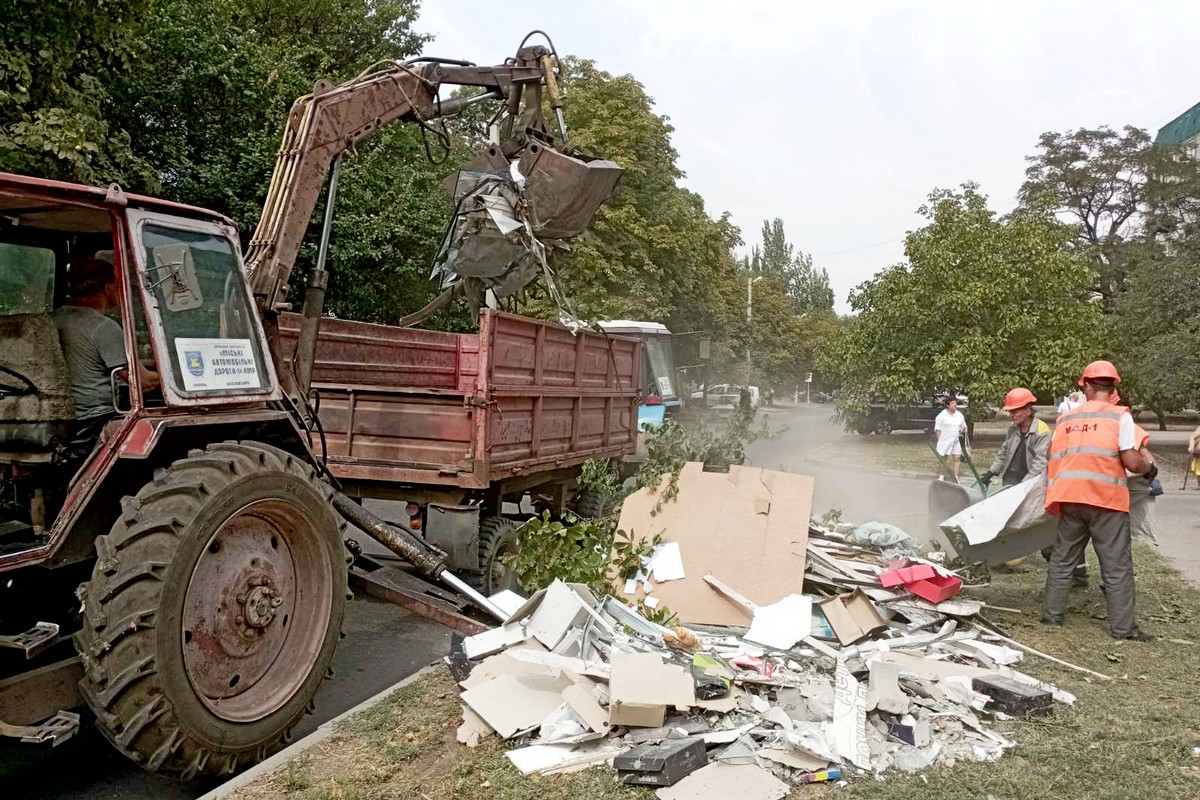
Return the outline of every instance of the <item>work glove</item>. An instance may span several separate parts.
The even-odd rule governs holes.
[[[1152,464],[1150,468],[1143,476],[1146,480],[1150,482],[1154,482],[1158,475],[1158,469],[1156,464]]]
[[[988,470],[983,473],[980,477],[980,481],[984,486],[988,486],[996,476],[992,471]]]
[[[1150,497],[1156,497],[1161,496],[1164,492],[1163,486],[1159,480],[1156,478],[1150,481]]]

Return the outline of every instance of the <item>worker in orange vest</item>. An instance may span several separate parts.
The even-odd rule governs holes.
[[[1141,446],[1129,408],[1111,404],[1111,397],[1120,378],[1116,368],[1108,361],[1095,361],[1086,367],[1080,381],[1087,401],[1059,418],[1050,446],[1046,500],[1046,510],[1059,517],[1057,538],[1049,565],[1044,597],[1043,623],[1063,625],[1073,570],[1091,539],[1099,559],[1111,633],[1114,637],[1142,642],[1153,641],[1153,637],[1140,631],[1136,622],[1134,570],[1132,558],[1126,470],[1152,481],[1158,472],[1151,454]]]

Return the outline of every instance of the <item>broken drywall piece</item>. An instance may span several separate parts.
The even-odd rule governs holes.
[[[779,800],[789,794],[789,787],[769,772],[756,765],[725,764],[718,761],[695,771],[673,786],[661,788],[655,792],[660,800]]]
[[[535,728],[562,704],[562,691],[569,683],[561,678],[541,675],[504,675],[462,693],[462,700],[505,740],[520,732]]]
[[[511,623],[467,637],[463,641],[463,650],[468,659],[477,659],[498,652],[523,641],[528,638],[525,630],[520,623]]]
[[[467,679],[459,683],[463,690],[475,688],[503,675],[535,675],[552,676],[552,670],[543,665],[519,661],[515,656],[526,649],[523,644],[486,658],[473,669]]]
[[[761,715],[763,720],[777,725],[785,731],[791,731],[793,728],[793,722],[784,709],[778,706],[772,706]]]
[[[781,650],[789,650],[811,633],[812,611],[812,598],[807,596],[792,594],[775,603],[754,609],[753,621],[744,639],[769,647]]]
[[[623,594],[630,596],[637,594],[638,580],[635,578],[631,578],[624,581]]]
[[[670,540],[655,547],[650,557],[647,567],[655,582],[659,583],[684,579],[686,576],[679,542]]]
[[[595,764],[609,760],[621,752],[620,748],[596,742],[581,745],[561,744],[539,744],[508,751],[506,755],[510,761],[523,774],[559,774],[576,769],[583,769]]]
[[[581,682],[577,682],[563,690],[562,695],[564,701],[574,712],[593,732],[607,734],[611,728],[608,711],[601,707],[596,697],[592,684],[585,679]]]
[[[462,708],[463,720],[457,731],[457,741],[469,748],[476,748],[485,737],[495,734],[493,729],[469,707],[464,705]]]
[[[758,748],[753,739],[747,735],[743,735],[721,751],[717,757],[718,761],[729,764],[756,764],[756,755]]]
[[[839,661],[836,666],[834,684],[833,734],[838,755],[862,769],[871,770],[871,753],[866,738],[866,687],[862,685],[853,677],[844,661]]]
[[[527,598],[511,590],[505,589],[488,597],[489,601],[507,615],[511,616],[514,613],[527,601]]]
[[[724,730],[712,731],[701,735],[706,744],[710,745],[719,744],[729,744],[735,741],[756,727],[755,723],[749,723],[740,727]]]
[[[530,617],[527,626],[527,633],[549,649],[553,650],[571,629],[581,624],[589,615],[589,610],[598,602],[588,589],[582,586],[570,586],[556,579],[547,589],[539,604]]]
[[[1017,663],[1023,660],[1024,653],[1020,651],[1002,645],[998,645],[977,640],[967,640],[957,643],[959,645],[981,653],[996,664],[1006,666]]]
[[[737,605],[712,590],[703,580],[705,573],[717,574],[734,585],[742,586],[756,605],[769,605],[791,594],[802,594],[813,481],[812,477],[742,466],[731,466],[728,473],[705,472],[701,463],[686,463],[678,475],[676,499],[663,502],[662,492],[643,489],[625,498],[618,527],[645,538],[663,534],[679,546],[686,561],[686,577],[657,584],[653,593],[684,622],[744,626],[748,618]],[[767,513],[761,514],[757,497],[769,500]]]
[[[787,748],[768,747],[760,749],[757,753],[758,757],[787,767],[792,769],[810,771],[818,771],[826,769],[829,764],[827,760],[799,749]]]
[[[670,706],[685,711],[696,704],[693,680],[689,672],[679,665],[664,663],[657,653],[636,653],[614,652],[611,661],[609,720],[614,725],[626,725],[640,727],[660,727],[663,723],[666,708]]]
[[[574,740],[589,733],[586,723],[564,702],[541,722],[538,734],[538,740],[547,743],[564,743],[569,740]]]
[[[908,695],[903,692],[898,683],[901,670],[898,665],[876,659],[868,662],[869,678],[869,691],[875,698],[875,707],[882,711],[898,715],[907,713],[911,704]]]
[[[518,662],[540,666],[550,670],[569,673],[608,681],[610,674],[610,665],[597,661],[588,661],[578,658],[539,650],[527,649],[514,649],[506,651],[505,655]]]

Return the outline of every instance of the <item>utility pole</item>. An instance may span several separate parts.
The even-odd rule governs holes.
[[[750,343],[752,316],[752,288],[754,284],[761,280],[763,276],[753,276],[748,273],[747,280],[746,315],[747,325],[746,366],[746,386],[749,387],[751,380],[751,347]]]

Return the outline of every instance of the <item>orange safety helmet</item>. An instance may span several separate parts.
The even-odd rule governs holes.
[[[1004,412],[1012,412],[1036,403],[1036,397],[1031,391],[1022,387],[1010,390],[1005,397],[1003,408]]]
[[[1082,387],[1087,381],[1095,379],[1105,379],[1110,380],[1115,384],[1119,384],[1121,379],[1115,366],[1110,362],[1106,360],[1099,360],[1091,363],[1086,366],[1080,379],[1078,385]]]

